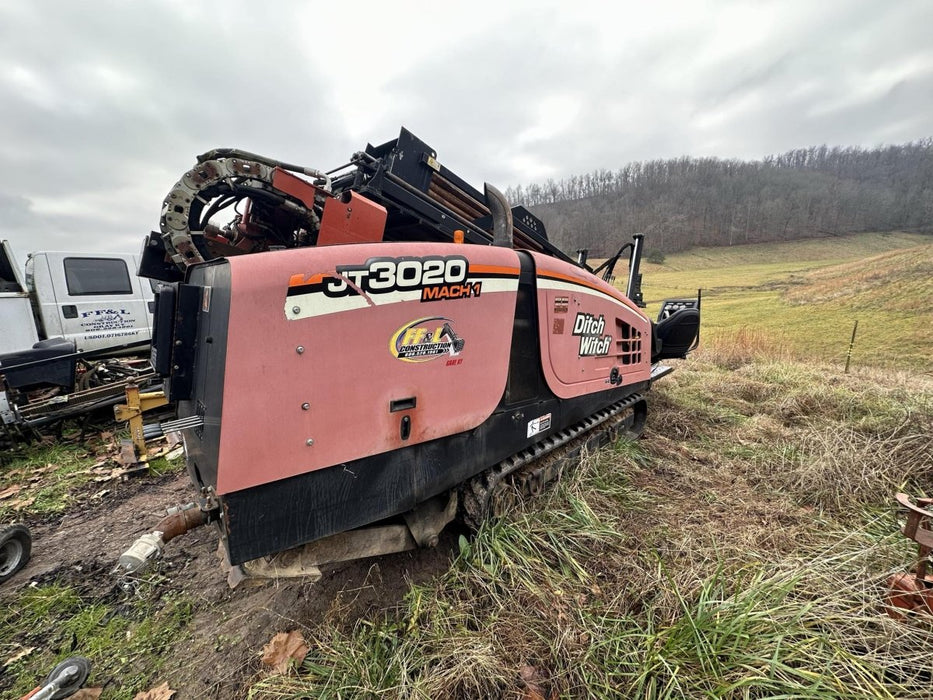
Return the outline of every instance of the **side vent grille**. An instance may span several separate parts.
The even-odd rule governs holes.
[[[641,332],[634,328],[623,320],[616,318],[616,341],[615,354],[620,365],[633,365],[642,363],[642,336]]]

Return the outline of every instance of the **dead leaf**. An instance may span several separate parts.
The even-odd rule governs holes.
[[[545,691],[543,686],[547,681],[546,674],[541,672],[537,667],[529,665],[525,665],[520,668],[519,675],[525,686],[524,693],[521,700],[548,700],[549,696],[545,696]]]
[[[8,659],[3,663],[3,668],[4,668],[27,656],[37,649],[34,647],[26,647],[21,650]]]
[[[82,688],[73,694],[68,696],[69,700],[97,700],[101,695],[103,688],[101,687],[94,687],[92,688]]]
[[[168,683],[165,682],[160,685],[147,691],[137,693],[132,700],[170,700],[175,695],[176,691],[169,688]]]
[[[294,630],[287,633],[283,632],[277,633],[263,648],[262,664],[271,667],[275,673],[285,673],[288,669],[292,658],[300,664],[308,653],[309,648],[300,631]]]
[[[10,503],[10,506],[15,510],[21,510],[32,505],[35,501],[35,498],[27,498],[25,499],[18,499]]]
[[[106,474],[92,478],[92,481],[96,483],[100,483],[122,478],[128,471],[122,467],[111,468]]]
[[[0,499],[5,499],[10,497],[22,490],[22,486],[17,484],[9,487],[0,492]]]

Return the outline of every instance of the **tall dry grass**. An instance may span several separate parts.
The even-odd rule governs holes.
[[[933,410],[928,389],[898,375],[866,373],[843,375],[823,367],[748,358],[735,368],[699,359],[684,365],[656,391],[646,438],[589,456],[552,491],[461,542],[460,554],[443,577],[412,589],[401,606],[377,613],[349,628],[303,620],[311,651],[299,674],[257,679],[249,691],[254,698],[598,698],[769,697],[836,698],[933,697],[928,651],[933,643],[933,619],[894,622],[881,611],[885,577],[910,565],[914,551],[899,531],[890,498],[898,487],[918,493],[932,489],[930,439]]]
[[[743,326],[733,331],[721,332],[704,341],[695,357],[714,362],[722,368],[733,369],[758,361],[787,361],[795,358],[795,354],[782,337],[752,326]]]

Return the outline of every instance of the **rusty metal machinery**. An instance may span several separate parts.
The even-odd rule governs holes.
[[[147,470],[149,459],[143,417],[144,412],[168,405],[168,399],[163,391],[147,392],[140,392],[139,385],[131,384],[125,387],[126,404],[114,405],[114,417],[117,422],[127,422],[130,430],[130,439],[121,443],[120,461],[127,466],[142,471]]]
[[[927,510],[933,503],[933,498],[918,498],[915,505],[906,493],[897,493],[895,499],[899,506],[906,511],[906,522],[902,531],[905,536],[918,544],[918,556],[913,572],[896,574],[888,578],[888,586],[886,611],[892,618],[901,620],[911,613],[933,614],[933,576],[927,573],[930,555],[933,551],[933,512]]]

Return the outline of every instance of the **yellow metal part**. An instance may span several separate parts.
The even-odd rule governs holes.
[[[145,440],[142,415],[145,411],[160,407],[168,404],[168,400],[163,391],[151,392],[140,392],[138,385],[130,384],[125,388],[126,404],[121,404],[114,406],[114,414],[117,421],[129,423],[130,435],[136,456],[136,462],[148,462],[148,457]]]

